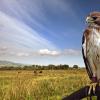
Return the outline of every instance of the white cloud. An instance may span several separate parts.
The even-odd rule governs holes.
[[[57,56],[60,55],[60,52],[51,50],[45,49],[41,49],[41,51],[40,49],[38,53],[41,55],[53,56]]]

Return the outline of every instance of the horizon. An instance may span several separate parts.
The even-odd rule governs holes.
[[[52,65],[56,66],[61,65],[68,65],[69,67],[72,67],[77,64],[74,64],[71,66],[70,65],[66,64],[43,64],[45,65],[41,64],[31,64],[19,63],[11,61],[4,60],[0,60],[0,64],[1,66],[2,64],[1,65],[2,61],[4,63],[5,62],[13,64],[18,64],[28,66],[33,65],[46,66]],[[80,68],[85,68],[85,66],[82,66],[76,65]]]
[[[5,60],[14,62],[18,63],[31,64],[38,64],[42,65],[55,64],[53,65],[62,64],[67,64],[71,66],[73,65],[84,66],[84,62],[82,56],[81,50],[82,42],[81,44],[82,39],[82,35],[84,31],[87,26],[85,22],[85,19],[88,14],[93,11],[100,11],[100,7],[98,2],[89,0],[88,1],[72,0],[40,0],[30,0],[26,1],[22,0],[9,0],[11,1],[5,0],[1,0],[0,5],[0,60]]]

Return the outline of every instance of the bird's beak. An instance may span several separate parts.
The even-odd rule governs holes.
[[[94,22],[93,18],[91,17],[87,17],[86,20],[86,22],[90,24]]]

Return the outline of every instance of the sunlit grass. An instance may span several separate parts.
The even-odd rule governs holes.
[[[89,80],[86,73],[84,69],[80,69],[82,70],[43,70],[43,72],[41,73],[34,74],[34,71],[0,71],[0,100],[59,100],[66,95],[68,95],[89,83]]]

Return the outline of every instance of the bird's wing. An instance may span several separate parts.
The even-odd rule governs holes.
[[[85,35],[83,33],[82,42],[82,52],[84,61],[86,68],[88,74],[90,79],[93,77],[93,73],[91,68],[90,63],[87,57],[86,56],[87,51],[86,48],[86,41],[87,43]]]

